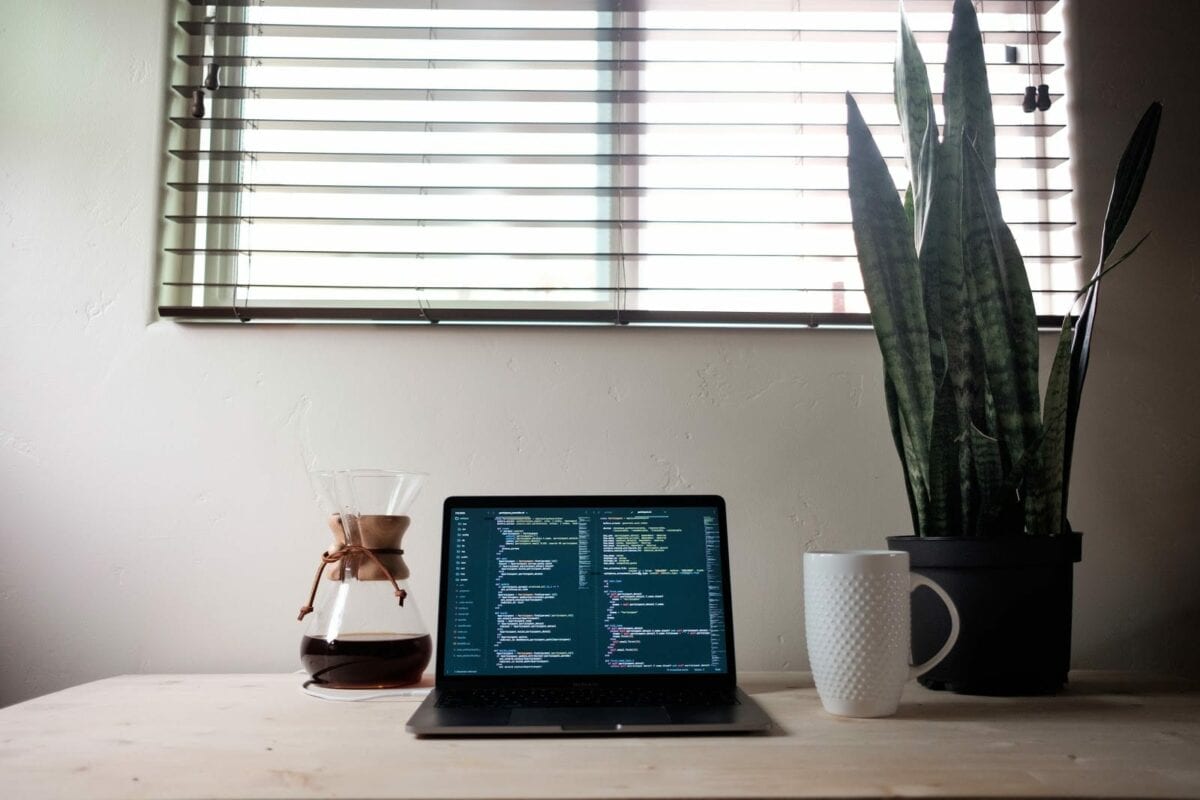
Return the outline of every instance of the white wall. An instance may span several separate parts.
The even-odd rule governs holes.
[[[729,499],[739,663],[745,669],[805,668],[799,567],[805,546],[871,547],[908,527],[906,504],[883,410],[877,350],[870,332],[804,331],[324,327],[192,327],[152,320],[168,4],[154,0],[0,0],[0,541],[0,704],[120,672],[294,670],[301,625],[293,621],[326,538],[303,472],[299,432],[306,407],[314,446],[326,464],[409,467],[432,473],[406,544],[427,623],[434,623],[439,503],[450,492],[719,491]],[[1072,518],[1088,534],[1077,576],[1075,659],[1080,666],[1161,669],[1200,674],[1200,655],[1184,618],[1196,619],[1200,597],[1190,573],[1200,567],[1198,382],[1197,170],[1192,72],[1170,60],[1200,16],[1188,0],[1146,2],[1124,23],[1115,18],[1124,1],[1072,5],[1078,82],[1074,88],[1085,240],[1096,240],[1114,161],[1145,102],[1159,96],[1169,106],[1154,172],[1132,231],[1156,230],[1135,263],[1115,276],[1106,296],[1081,426]]]

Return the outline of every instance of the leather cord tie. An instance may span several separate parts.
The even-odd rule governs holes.
[[[332,552],[323,553],[313,582],[308,601],[300,610],[298,621],[303,620],[305,616],[314,610],[313,605],[321,578],[326,566],[337,563],[346,558],[356,555],[365,555],[374,561],[391,582],[399,605],[403,606],[407,594],[406,590],[400,588],[391,573],[378,557],[377,553],[388,555],[402,555],[404,550],[389,548],[370,549],[359,545],[345,545]]]

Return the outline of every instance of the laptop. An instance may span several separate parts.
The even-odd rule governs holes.
[[[720,496],[631,496],[449,497],[444,505],[435,687],[407,723],[406,730],[419,736],[472,735],[711,733],[766,731],[772,720],[736,683],[725,503]]]

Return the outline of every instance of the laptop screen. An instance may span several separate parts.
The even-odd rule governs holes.
[[[656,497],[510,498],[451,498],[445,502],[440,674],[447,676],[601,676],[667,674],[719,675],[731,672],[724,506],[720,497]]]

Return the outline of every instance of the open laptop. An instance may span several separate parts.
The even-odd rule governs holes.
[[[480,734],[615,734],[764,731],[772,725],[766,713],[736,685],[725,504],[719,496],[628,496],[450,497],[444,506],[435,688],[413,715],[405,729],[422,736]]]

